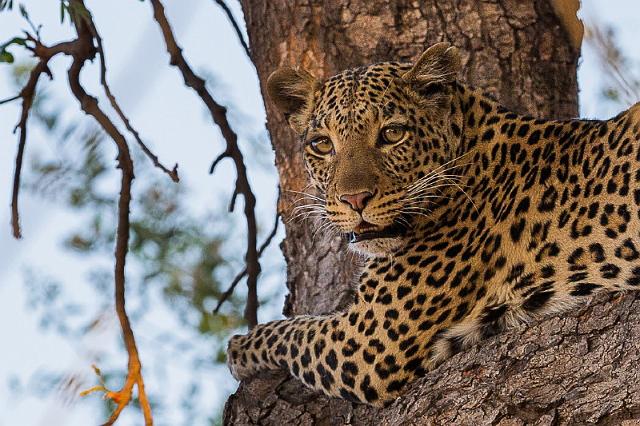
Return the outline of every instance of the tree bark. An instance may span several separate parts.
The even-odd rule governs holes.
[[[296,381],[276,373],[244,383],[225,406],[225,424],[462,424],[476,422],[487,424],[525,424],[538,419],[545,424],[598,421],[611,414],[610,419],[628,418],[639,413],[638,371],[630,367],[639,361],[638,300],[629,295],[614,304],[597,304],[564,318],[549,319],[530,328],[502,335],[452,359],[417,383],[391,407],[381,411],[313,394]],[[242,0],[252,55],[264,93],[266,79],[279,65],[302,66],[321,79],[346,68],[387,60],[412,61],[429,45],[446,39],[463,52],[463,82],[485,89],[509,108],[537,116],[566,118],[578,115],[576,69],[580,31],[567,15],[554,14],[554,4],[548,0],[522,1],[433,0],[413,1],[352,0],[348,2],[309,0]],[[283,312],[286,316],[329,313],[347,306],[353,298],[352,286],[359,267],[356,257],[348,253],[343,240],[315,234],[312,222],[289,221],[297,194],[289,191],[305,191],[307,182],[298,141],[274,106],[266,99],[267,118],[283,193],[279,209],[286,224],[286,237],[282,247],[287,263],[287,285],[289,292]]]
[[[477,346],[452,358],[409,387],[406,393],[391,406],[381,410],[315,395],[284,374],[267,375],[242,384],[237,393],[229,399],[225,412],[225,424],[250,425],[372,425],[391,426],[420,425],[496,425],[502,426],[588,424],[637,426],[640,422],[640,298],[637,293],[623,296],[600,295],[594,302],[567,314],[550,318],[529,327],[524,326],[488,340]]]

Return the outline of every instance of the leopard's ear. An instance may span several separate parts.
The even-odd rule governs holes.
[[[320,84],[316,78],[304,70],[284,67],[273,72],[269,77],[267,81],[267,91],[270,98],[285,116],[293,130],[300,134],[304,130],[313,106],[313,98],[314,92],[318,89]]]
[[[458,49],[446,42],[440,42],[428,48],[415,63],[411,69],[402,76],[403,80],[411,85],[425,88],[430,85],[451,83],[455,81],[462,67],[461,58]]]

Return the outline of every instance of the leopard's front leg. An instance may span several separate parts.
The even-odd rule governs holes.
[[[339,397],[352,401],[380,405],[394,399],[400,389],[416,372],[416,368],[410,369],[403,367],[402,351],[397,350],[399,345],[405,345],[404,349],[414,343],[416,337],[402,336],[383,328],[384,320],[371,309],[365,312],[354,311],[327,317],[301,317],[258,325],[248,335],[232,337],[227,351],[229,368],[236,379],[245,379],[265,370],[285,369],[308,386],[332,396]],[[412,363],[417,367],[420,363]]]
[[[321,321],[321,317],[298,317],[293,319],[274,321],[258,325],[249,333],[245,335],[235,335],[230,339],[227,350],[227,363],[231,373],[236,380],[241,380],[249,378],[262,371],[285,369],[290,370],[290,365],[295,365],[288,358],[297,356],[299,352],[298,342],[305,326],[313,326],[316,321]]]

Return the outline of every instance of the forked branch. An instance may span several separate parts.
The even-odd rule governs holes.
[[[20,94],[1,102],[3,103],[22,98],[22,111],[16,130],[20,129],[12,198],[12,217],[13,233],[16,238],[20,238],[18,203],[20,179],[27,134],[27,122],[36,92],[36,87],[40,76],[44,73],[53,78],[47,64],[51,58],[59,54],[70,56],[73,60],[68,70],[68,78],[69,88],[85,113],[91,116],[111,138],[116,145],[118,152],[118,167],[121,171],[121,185],[118,203],[118,218],[116,234],[115,261],[115,305],[128,355],[128,370],[125,382],[119,391],[108,391],[100,387],[93,388],[104,390],[106,397],[112,399],[118,405],[105,424],[110,425],[116,421],[122,411],[132,399],[133,387],[137,386],[139,402],[142,409],[146,425],[153,425],[150,404],[145,391],[139,355],[133,331],[125,307],[125,266],[128,249],[130,226],[129,218],[131,198],[131,187],[134,176],[134,167],[126,139],[104,111],[99,107],[97,99],[86,92],[80,81],[80,74],[87,60],[92,60],[98,52],[101,60],[101,83],[109,100],[129,131],[133,134],[145,153],[151,158],[155,165],[167,173],[174,181],[178,181],[177,166],[170,170],[161,165],[154,154],[144,145],[117,103],[106,82],[106,68],[101,40],[91,17],[82,0],[70,0],[69,9],[77,35],[75,40],[59,43],[50,47],[43,44],[38,37],[26,35],[26,46],[38,60]]]
[[[248,271],[246,265],[245,268],[236,275],[229,285],[227,289],[219,298],[216,306],[213,311],[214,314],[217,314],[222,306],[228,299],[233,293],[238,283],[246,276]],[[280,219],[280,215],[276,214],[274,223],[271,231],[263,243],[260,247],[258,251],[258,257],[261,257],[266,248],[270,245],[272,240],[275,236],[277,232]]]
[[[78,37],[76,41],[79,47],[76,53],[72,54],[73,61],[68,71],[68,79],[70,88],[84,112],[94,118],[115,143],[118,151],[118,167],[121,171],[121,186],[118,204],[118,221],[116,233],[115,264],[115,294],[116,310],[123,334],[125,345],[128,355],[128,371],[125,383],[120,391],[116,392],[111,396],[118,405],[105,424],[110,425],[115,422],[124,408],[131,401],[133,386],[137,386],[139,399],[146,425],[153,425],[150,405],[146,395],[137,346],[133,332],[125,307],[125,266],[128,247],[130,223],[129,219],[131,198],[131,187],[134,176],[134,168],[126,138],[122,135],[114,124],[98,105],[97,99],[88,94],[80,83],[80,73],[86,61],[92,59],[96,53],[92,31],[93,24],[88,13],[83,17],[75,16],[74,23]],[[83,0],[71,0],[79,7],[84,8]]]
[[[226,143],[226,148],[221,156],[215,161],[211,171],[219,161],[225,158],[231,158],[234,163],[237,175],[230,210],[234,207],[237,195],[241,194],[244,199],[244,214],[246,218],[247,230],[247,247],[245,256],[248,292],[245,310],[245,318],[250,328],[257,324],[257,310],[258,306],[257,289],[257,278],[261,270],[257,246],[257,229],[255,213],[256,200],[249,183],[243,155],[238,145],[238,137],[231,127],[227,119],[226,108],[217,103],[206,87],[205,81],[194,72],[182,54],[182,50],[178,44],[166,16],[162,3],[158,0],[150,0],[153,10],[154,18],[160,27],[170,58],[170,64],[177,67],[182,74],[185,84],[196,92],[207,108],[214,122],[220,129]]]
[[[21,238],[21,233],[19,209],[19,195],[22,167],[27,135],[27,123],[35,95],[38,82],[42,74],[45,74],[52,78],[52,74],[48,67],[48,63],[50,59],[60,53],[65,53],[72,50],[74,46],[72,42],[63,42],[50,47],[46,47],[41,44],[39,40],[27,34],[26,39],[28,43],[27,48],[32,51],[38,59],[37,63],[31,71],[27,82],[21,91],[18,95],[4,100],[1,104],[7,103],[18,99],[22,99],[22,105],[20,119],[13,132],[19,131],[19,137],[18,148],[15,163],[14,175],[12,192],[11,211],[12,234],[17,239]]]

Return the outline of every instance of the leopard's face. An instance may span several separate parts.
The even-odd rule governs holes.
[[[307,74],[302,76],[308,92],[289,118],[292,127],[300,133],[305,165],[313,184],[323,197],[312,202],[323,210],[323,216],[339,233],[350,234],[350,248],[372,255],[388,254],[396,250],[411,233],[411,228],[430,213],[430,208],[442,195],[440,189],[451,183],[446,179],[448,162],[452,159],[459,137],[452,129],[450,106],[454,89],[452,82],[432,74],[419,79],[418,71],[425,69],[419,60],[415,66],[395,63],[384,63],[345,71],[320,84]],[[270,94],[291,90],[291,73],[285,79],[288,85],[270,89]],[[436,59],[449,59],[443,50]]]

